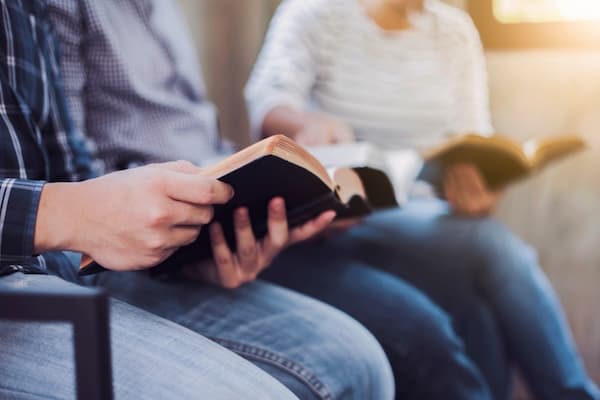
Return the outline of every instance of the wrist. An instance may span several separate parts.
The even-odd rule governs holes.
[[[269,136],[277,134],[283,134],[294,139],[306,126],[313,113],[300,111],[288,106],[281,105],[274,108],[266,114],[263,122],[262,129],[264,136]]]
[[[83,212],[81,210],[81,192],[83,183],[47,183],[42,190],[37,216],[34,238],[34,250],[36,254],[52,251],[60,251],[64,250],[79,251],[84,250],[80,244],[80,239],[84,236],[81,229]]]

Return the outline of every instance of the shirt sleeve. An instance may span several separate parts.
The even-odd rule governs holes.
[[[0,266],[23,262],[30,259],[33,254],[35,226],[40,197],[44,182],[14,179],[0,178]]]
[[[317,75],[319,53],[321,44],[319,30],[322,18],[320,8],[315,0],[286,0],[279,7],[273,18],[266,36],[265,41],[245,90],[245,94],[253,137],[255,140],[260,137],[262,124],[265,117],[274,107],[285,105],[300,110],[304,109],[309,99],[311,90],[315,83]]]
[[[4,70],[0,70],[0,139],[2,147],[0,154],[0,274],[7,265],[26,263],[33,255],[35,225],[41,192],[44,182],[28,179],[29,173],[40,167],[25,158],[28,153],[26,149],[35,147],[33,139],[37,137],[34,123],[30,118],[30,111],[21,100],[20,95],[10,83],[12,78]],[[36,179],[40,178],[40,174],[36,174]]]
[[[469,16],[465,14],[457,25],[459,29],[459,48],[454,55],[456,62],[456,75],[455,80],[457,87],[455,98],[456,106],[455,110],[456,114],[451,129],[451,133],[458,134],[473,132],[485,135],[490,135],[494,133],[491,118],[489,98],[488,79],[484,51],[477,29]]]

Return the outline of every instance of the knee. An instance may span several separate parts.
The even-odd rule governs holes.
[[[479,261],[479,267],[489,268],[491,267],[514,271],[525,271],[529,268],[537,265],[537,255],[535,250],[504,225],[493,219],[489,218],[483,220],[477,221],[472,237],[467,246],[471,246],[472,250]]]
[[[405,355],[409,364],[416,364],[425,362],[436,364],[442,359],[449,360],[464,352],[463,344],[455,332],[450,317],[442,310],[430,303],[428,299],[423,299],[419,308],[419,312],[403,322],[405,328],[401,330],[400,337],[395,340],[396,346],[401,346],[401,353]],[[410,332],[404,332],[407,326]]]
[[[313,383],[317,383],[316,387],[322,389],[317,398],[378,400],[392,399],[394,395],[394,380],[391,368],[383,350],[380,345],[370,332],[356,321],[345,314],[328,306],[318,304],[320,311],[312,315],[317,319],[313,321],[315,328],[310,335],[304,336],[304,352],[305,364],[310,365],[314,375]]]

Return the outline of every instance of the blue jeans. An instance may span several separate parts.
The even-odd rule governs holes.
[[[182,399],[205,398],[227,400],[235,398],[268,399],[295,399],[296,397],[277,381],[248,362],[207,339],[181,326],[116,300],[110,302],[110,319],[115,399]],[[71,326],[66,323],[32,323],[0,321],[0,398],[25,400],[45,398],[75,399],[72,336]],[[18,273],[0,278],[0,287],[47,289],[59,290],[72,284],[54,276],[26,275]]]
[[[389,399],[393,397],[393,378],[384,354],[375,339],[359,324],[333,308],[306,297],[266,283],[256,282],[235,291],[228,291],[188,282],[159,282],[139,273],[108,273],[98,276],[95,283],[106,287],[114,298],[111,303],[111,323],[116,399],[152,398],[179,399],[205,398],[210,399],[306,399]],[[38,324],[0,323],[0,397],[26,399],[49,394],[61,398],[73,398],[73,381],[68,327],[45,326]],[[52,276],[24,276],[19,274],[0,278],[0,284],[12,284],[15,280],[40,287],[67,285],[71,284]]]
[[[394,354],[394,345],[408,341],[420,349],[439,348],[442,335],[438,330],[428,331],[420,337],[406,339],[407,331],[398,326],[414,323],[416,313],[424,311],[414,306],[408,314],[406,307],[390,301],[397,293],[397,282],[409,282],[427,295],[451,316],[454,330],[463,339],[468,357],[465,362],[473,362],[484,377],[496,399],[506,399],[509,395],[509,366],[512,361],[521,369],[535,397],[542,399],[600,399],[596,386],[588,377],[576,349],[559,303],[548,281],[538,265],[535,252],[499,223],[491,219],[466,219],[450,215],[446,204],[438,200],[413,200],[403,208],[376,213],[348,231],[315,243],[300,245],[285,253],[265,278],[326,301],[347,312],[371,330],[384,346],[395,371],[398,393],[413,393],[398,373],[407,373],[400,364],[405,353]],[[369,272],[363,271],[359,274],[345,266],[358,261],[373,267]],[[377,283],[382,271],[402,279]],[[433,387],[441,378],[428,371]],[[304,257],[301,265],[288,266],[297,257]],[[435,314],[429,306],[426,319]],[[453,363],[456,358],[446,357],[446,363]],[[445,370],[452,375],[451,367]],[[417,395],[410,398],[425,398]],[[332,259],[336,260],[332,269]]]

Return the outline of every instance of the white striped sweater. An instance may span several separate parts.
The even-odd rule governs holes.
[[[411,27],[403,31],[385,31],[373,22],[357,0],[285,0],[273,19],[263,47],[245,91],[254,135],[258,136],[265,115],[277,105],[287,105],[299,110],[317,109],[341,118],[350,124],[358,138],[385,147],[402,147],[421,148],[435,145],[451,134],[473,131],[488,135],[493,130],[490,118],[486,70],[482,46],[476,29],[467,14],[438,0],[425,0],[423,12],[411,16]]]

